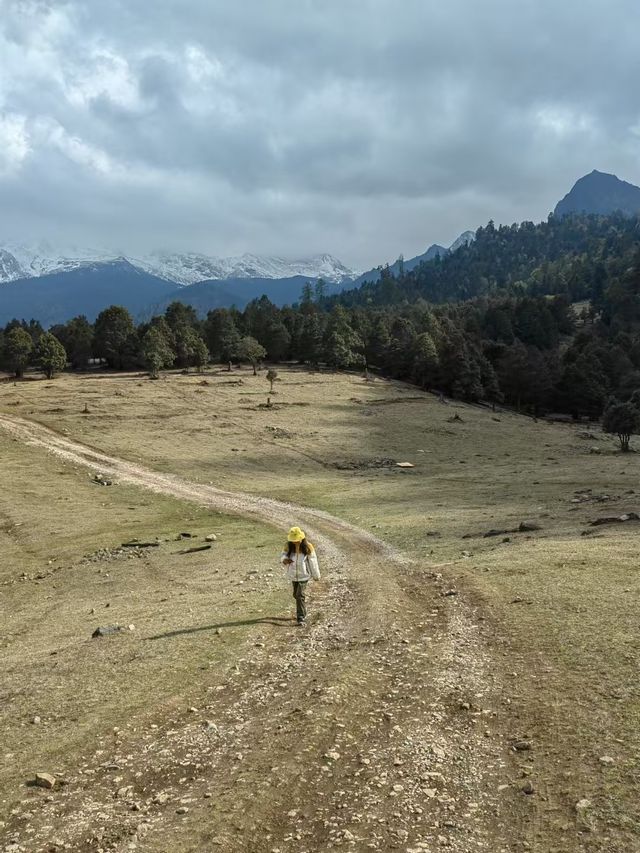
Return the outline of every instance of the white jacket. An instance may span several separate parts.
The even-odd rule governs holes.
[[[320,580],[320,571],[317,556],[314,548],[311,543],[307,543],[310,549],[310,554],[304,555],[301,551],[297,542],[295,548],[290,557],[286,548],[281,555],[281,563],[287,570],[288,579],[294,582],[304,582],[311,579]],[[289,564],[284,563],[286,559],[291,559],[293,562]]]

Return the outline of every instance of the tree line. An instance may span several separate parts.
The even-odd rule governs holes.
[[[406,273],[384,274],[380,282],[328,299],[320,287],[306,286],[297,305],[278,308],[265,296],[250,302],[243,311],[218,307],[201,319],[192,307],[175,302],[162,314],[137,325],[124,307],[110,306],[91,323],[81,316],[45,331],[36,322],[12,321],[0,334],[0,366],[19,375],[31,364],[51,375],[68,363],[72,369],[85,369],[92,358],[100,358],[113,370],[146,369],[153,378],[166,368],[202,368],[208,363],[249,363],[295,361],[336,370],[354,369],[371,370],[470,402],[504,403],[534,415],[556,410],[577,417],[599,418],[610,401],[626,404],[640,388],[640,226],[638,220],[615,217],[570,217],[564,220],[497,228],[492,223],[477,232],[475,243]],[[437,281],[453,288],[449,301],[426,300],[423,285]],[[490,267],[494,278],[469,300],[460,297],[486,278]],[[580,299],[584,304],[579,312],[574,304]]]

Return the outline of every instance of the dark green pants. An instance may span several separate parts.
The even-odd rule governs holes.
[[[293,581],[293,596],[296,601],[296,611],[297,621],[301,622],[305,620],[307,616],[305,594],[307,581]]]

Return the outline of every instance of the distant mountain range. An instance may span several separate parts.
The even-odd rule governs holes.
[[[146,255],[131,256],[111,251],[80,248],[56,249],[45,243],[34,246],[9,243],[0,246],[0,283],[71,271],[71,270],[103,263],[125,262],[156,277],[181,285],[190,285],[200,281],[254,278],[271,279],[280,279],[299,275],[314,280],[320,277],[331,283],[339,283],[345,280],[352,281],[358,276],[358,272],[348,268],[328,253],[301,259],[293,259],[245,254],[239,257],[221,258],[192,253],[181,254],[177,253],[157,252]]]
[[[61,322],[82,313],[92,321],[103,308],[113,304],[124,305],[138,320],[159,312],[176,299],[191,305],[202,315],[213,308],[235,305],[241,309],[252,299],[265,294],[278,306],[298,301],[304,284],[323,278],[327,284],[326,293],[331,294],[379,280],[381,266],[359,274],[328,254],[293,260],[277,257],[265,257],[249,254],[238,257],[220,258],[202,254],[158,252],[133,257],[101,250],[55,248],[45,243],[34,246],[0,243],[0,325],[14,318],[37,319],[45,325]],[[619,211],[627,215],[640,214],[640,188],[619,179],[614,175],[594,171],[579,180],[555,208],[555,215],[560,217],[572,213],[610,214]],[[388,268],[396,275],[403,269],[408,272],[425,262],[455,251],[475,239],[475,232],[466,231],[447,248],[434,243],[423,253],[407,260],[398,260]]]
[[[151,275],[135,267],[124,259],[84,265],[68,271],[50,273],[0,285],[0,324],[5,324],[12,319],[38,319],[45,328],[83,313],[92,322],[101,310],[113,304],[123,305],[137,318],[145,316],[150,306],[163,301],[175,292],[175,284]]]
[[[213,308],[236,306],[241,309],[251,300],[265,294],[278,306],[298,301],[305,283],[325,279],[327,296],[358,285],[364,280],[374,280],[381,275],[378,268],[361,275],[327,254],[294,260],[246,254],[240,257],[218,258],[199,254],[155,253],[145,256],[127,257],[101,250],[77,249],[56,250],[45,242],[35,247],[6,242],[0,249],[0,325],[14,318],[37,319],[46,326],[65,321],[73,316],[84,314],[92,321],[103,308],[113,304],[124,305],[138,320],[162,311],[173,301],[177,300],[193,306],[202,315]],[[422,262],[453,250],[474,238],[473,232],[464,232],[449,249],[434,244],[423,254],[402,263],[408,271]],[[390,269],[397,271],[401,262],[397,261]]]
[[[407,260],[399,259],[389,267],[391,273],[397,275],[400,273],[401,267],[407,272],[417,267],[420,263],[429,261],[435,258],[457,250],[458,248],[471,242],[475,239],[475,232],[468,230],[460,235],[448,248],[442,246],[438,244],[433,244],[422,254]],[[358,276],[353,282],[352,287],[356,287],[365,282],[365,281],[372,282],[379,280],[381,273],[379,268],[375,268]]]
[[[556,205],[554,215],[560,217],[573,213],[580,213],[607,215],[619,212],[629,216],[640,213],[640,188],[620,179],[616,175],[595,171],[579,179],[568,194]]]

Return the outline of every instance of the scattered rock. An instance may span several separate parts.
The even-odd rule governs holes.
[[[406,469],[413,468],[416,466],[412,463],[408,462],[397,462],[395,466],[401,468]]]
[[[206,536],[205,537],[205,541],[208,542],[213,542],[217,541],[217,535],[213,533]]]
[[[181,806],[176,809],[176,814],[179,815],[185,815],[189,812],[189,808],[185,806]]]
[[[590,522],[590,526],[596,526],[615,523],[623,523],[633,521],[640,521],[640,515],[634,511],[617,516],[612,516],[600,517]]]
[[[608,765],[614,765],[615,763],[615,759],[610,756],[606,755],[599,758],[599,762],[603,765],[607,766]]]
[[[167,803],[169,799],[169,795],[164,792],[160,792],[154,796],[152,801],[154,804],[163,805]]]
[[[329,463],[329,467],[334,467],[338,470],[355,470],[374,469],[393,468],[397,463],[393,458],[376,458],[366,460],[340,461]]]
[[[531,521],[524,521],[520,523],[518,528],[518,532],[531,532],[538,531],[542,529],[541,525]]]
[[[531,781],[527,780],[521,787],[520,789],[524,794],[531,795],[534,793],[534,787]]]
[[[589,799],[583,798],[577,802],[575,806],[576,816],[576,824],[578,829],[584,832],[591,832],[594,828],[594,819],[591,811],[592,803]]]
[[[107,478],[102,474],[98,473],[91,479],[94,484],[105,486],[109,486],[113,485],[113,481]]]
[[[530,751],[532,747],[531,742],[527,740],[518,740],[513,743],[513,749],[516,751]]]
[[[55,787],[56,781],[55,777],[48,773],[36,773],[34,783],[38,787],[49,789],[53,789]]]
[[[122,632],[123,628],[118,625],[109,625],[107,626],[100,626],[94,630],[92,634],[92,638],[102,637]]]
[[[35,725],[40,724],[41,722],[41,717],[36,715],[31,719],[31,723]]]

